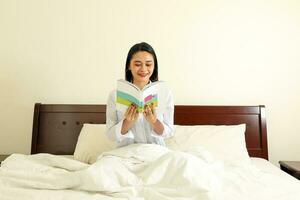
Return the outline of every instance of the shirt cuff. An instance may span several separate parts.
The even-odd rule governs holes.
[[[163,138],[166,130],[165,127],[164,123],[162,122],[160,121],[162,120],[156,119],[159,120],[160,124],[161,122],[164,128],[164,130],[162,134],[160,135],[156,133],[153,129],[153,128],[152,126],[151,135],[152,136],[156,138]]]
[[[157,138],[163,138],[163,133],[162,135],[158,135],[155,131],[152,130],[151,132],[151,136]]]
[[[163,133],[160,135],[156,133],[153,129],[153,127],[151,131],[151,136],[158,138],[165,138],[163,139],[171,137],[173,134],[173,127],[171,127],[166,124],[160,120],[158,119],[162,124],[164,128]]]
[[[115,131],[117,141],[120,142],[124,140],[125,138],[134,139],[134,136],[131,130],[130,130],[125,134],[121,134],[121,130],[123,122],[123,120],[121,120],[116,126],[116,133]]]

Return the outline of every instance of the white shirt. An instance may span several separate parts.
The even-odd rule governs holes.
[[[117,147],[123,146],[134,143],[153,143],[165,146],[164,138],[167,138],[173,136],[174,112],[174,108],[173,97],[170,89],[167,93],[166,100],[166,109],[160,113],[156,113],[158,120],[163,124],[164,128],[162,135],[156,134],[149,122],[145,118],[141,112],[139,117],[135,123],[127,133],[123,135],[121,134],[121,130],[124,117],[124,113],[116,110],[116,90],[113,90],[110,94],[107,101],[106,114],[106,125],[107,129],[106,133],[109,139],[117,142]]]

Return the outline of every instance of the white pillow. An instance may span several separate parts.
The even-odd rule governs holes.
[[[108,151],[113,149],[115,148],[115,144],[113,141],[109,140],[105,134],[106,129],[106,125],[104,124],[84,124],[79,135],[74,154],[74,158],[77,160],[87,163],[91,164],[95,162],[98,156],[104,152],[104,151]]]
[[[174,125],[174,135],[172,138],[166,139],[166,145],[171,149],[175,150],[188,151],[191,147],[199,145],[203,147],[211,153],[215,158],[220,159],[228,163],[241,163],[250,162],[250,158],[247,151],[245,139],[245,134],[246,124],[241,124],[239,125],[204,125],[186,126]]]

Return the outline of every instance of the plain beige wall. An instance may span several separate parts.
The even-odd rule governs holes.
[[[176,104],[223,105],[266,105],[269,149],[270,160],[275,164],[280,160],[300,160],[300,129],[298,128],[300,108],[300,61],[299,57],[300,47],[300,1],[252,0],[247,1],[233,0],[222,1],[172,0],[167,1],[115,0],[100,1],[94,0],[0,0],[0,128],[0,154],[21,153],[30,153],[33,108],[34,102],[51,103],[67,103],[104,104],[110,90],[115,87],[115,80],[124,76],[123,70],[127,52],[133,44],[143,41],[149,42],[155,49],[158,56],[160,79],[167,81],[174,94]]]

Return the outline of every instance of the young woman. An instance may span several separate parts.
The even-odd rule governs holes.
[[[132,105],[128,107],[127,111],[123,113],[116,110],[116,90],[113,90],[110,94],[107,101],[106,116],[107,136],[112,140],[116,141],[118,146],[123,146],[134,143],[153,143],[165,146],[164,139],[173,135],[173,122],[174,108],[173,97],[169,89],[165,93],[165,107],[164,111],[157,113],[155,109],[151,106],[145,106],[142,116],[140,118],[136,107]],[[146,85],[152,82],[158,81],[158,65],[156,55],[154,50],[148,43],[143,42],[133,45],[128,53],[125,69],[125,79],[135,85],[142,90]]]

